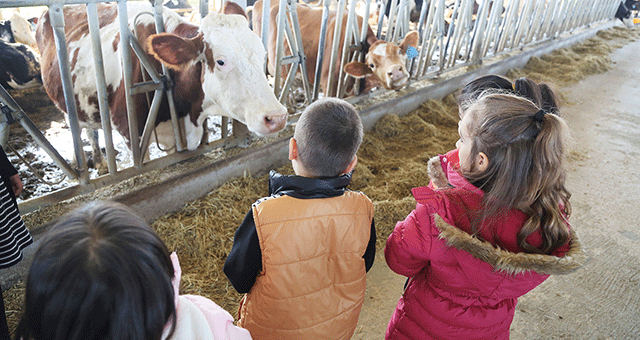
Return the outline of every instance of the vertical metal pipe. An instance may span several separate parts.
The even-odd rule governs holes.
[[[382,32],[384,20],[386,9],[386,5],[388,1],[393,1],[391,0],[382,0],[380,5],[378,8],[378,12],[379,16],[378,19],[378,23],[376,35],[377,39],[380,40]]]
[[[286,17],[286,9],[290,0],[280,0],[278,9],[277,20],[277,32],[276,47],[275,64],[274,87],[274,92],[278,98],[279,97],[280,91],[280,85],[282,69],[281,64],[281,60],[283,55],[284,49],[284,28]]]
[[[494,51],[498,40],[501,21],[500,19],[502,14],[503,8],[504,0],[498,0],[493,2],[493,6],[489,15],[488,32],[484,40],[482,48],[481,57],[484,57],[487,53],[493,42]]]
[[[346,5],[345,0],[339,0],[338,5],[338,12],[336,16],[335,22],[334,35],[332,45],[328,76],[327,89],[325,89],[325,96],[333,96],[335,87],[334,71],[336,67],[337,57],[338,56],[339,44],[342,34],[342,23],[344,15],[344,10]]]
[[[521,10],[517,17],[515,29],[514,38],[511,42],[510,47],[511,49],[519,47],[521,44],[521,40],[524,33],[527,28],[530,27],[532,18],[531,16],[531,12],[533,9],[534,1],[525,1],[525,6]]]
[[[209,5],[208,0],[200,0],[199,3],[199,12],[202,20],[208,13],[209,9]],[[269,1],[271,0],[266,0]]]
[[[131,148],[133,156],[134,165],[138,168],[143,164],[141,159],[138,120],[137,114],[131,91],[133,79],[132,72],[132,60],[130,46],[130,34],[128,26],[128,19],[127,2],[124,0],[118,0],[118,15],[120,30],[120,43],[119,47],[122,59],[123,73],[123,79],[128,120],[130,137]]]
[[[488,17],[489,8],[492,2],[488,0],[484,0],[480,6],[478,16],[477,14],[474,30],[473,37],[468,49],[467,54],[467,59],[471,58],[471,63],[475,64],[479,64],[482,56],[482,50],[483,40],[485,37],[485,33],[488,22]]]
[[[347,16],[347,23],[345,26],[344,39],[342,49],[342,53],[340,65],[340,69],[338,75],[338,79],[336,93],[336,97],[343,97],[345,91],[343,82],[345,75],[343,69],[347,62],[350,52],[349,46],[350,46],[353,39],[354,32],[352,23],[356,20],[355,17],[355,10],[357,1],[351,1],[349,9]]]
[[[261,27],[261,36],[262,42],[266,50],[268,50],[269,32],[270,18],[271,0],[263,0],[263,7],[261,15],[262,16]],[[265,73],[267,73],[267,58],[265,55]]]
[[[390,40],[397,43],[401,33],[404,35],[406,32],[407,23],[408,19],[408,0],[399,0],[397,13],[397,17],[395,21],[395,24],[393,32],[393,38]]]
[[[186,148],[183,144],[182,130],[180,126],[181,124],[176,111],[174,98],[173,89],[169,87],[166,91],[170,115],[173,129],[176,148],[177,152],[183,151]],[[162,0],[155,0],[154,7],[154,16],[156,32],[161,33],[165,32]],[[162,64],[162,72],[167,81],[171,84],[170,70],[166,65]],[[204,10],[208,12],[208,7]],[[226,127],[226,124],[222,125]],[[155,119],[153,123],[155,124]],[[136,134],[138,133],[136,129]]]
[[[310,104],[312,100],[312,90],[309,81],[306,64],[306,53],[305,55],[301,34],[298,15],[297,14],[297,5],[293,1],[290,13],[294,27],[293,26],[297,48],[297,53],[299,58],[299,62],[301,74],[303,82],[303,86],[305,93],[305,97],[308,103]]]
[[[545,12],[545,16],[543,25],[540,31],[540,38],[546,37],[547,39],[551,38],[552,34],[550,32],[559,4],[559,0],[550,0],[547,5],[546,11]]]
[[[87,3],[87,11],[88,23],[92,45],[94,64],[96,79],[96,84],[102,128],[104,134],[106,155],[109,173],[113,175],[117,172],[117,167],[115,157],[115,152],[113,142],[111,121],[109,111],[108,100],[106,90],[106,84],[99,27],[97,7],[96,3]]]
[[[70,69],[69,59],[65,37],[63,8],[61,4],[57,3],[50,7],[49,14],[57,51],[57,55],[62,83],[67,112],[70,128],[73,138],[74,153],[77,164],[78,179],[83,186],[89,184],[89,174],[87,169],[85,156],[80,135],[81,131],[77,114],[77,110]]]
[[[421,46],[423,43],[423,36],[424,26],[427,9],[430,5],[431,1],[427,0],[423,2],[421,10],[417,30],[418,28],[418,36],[419,38],[417,46]],[[418,79],[418,70],[420,66],[420,61],[422,57],[423,53],[421,47],[419,57],[411,59],[408,69],[411,78]],[[419,62],[416,65],[416,59]],[[414,71],[414,67],[417,69]]]
[[[388,16],[388,21],[387,30],[385,36],[385,41],[391,41],[392,36],[391,32],[396,28],[395,19],[399,0],[389,0],[393,2],[391,2],[390,12]]]
[[[428,15],[425,23],[426,25],[425,30],[423,31],[421,40],[422,44],[420,50],[418,60],[418,65],[416,74],[416,78],[421,77],[426,71],[430,65],[431,61],[428,55],[428,51],[433,47],[434,41],[435,24],[433,21],[434,16],[436,15],[438,3],[444,0],[431,0],[429,6]]]
[[[525,37],[524,42],[525,45],[531,42],[533,38],[537,33],[540,29],[541,24],[545,6],[545,1],[541,1],[537,1],[537,2],[532,23]],[[539,40],[541,39],[536,39]]]
[[[323,0],[323,9],[322,14],[320,35],[319,39],[317,56],[316,61],[316,66],[314,79],[313,92],[313,97],[312,101],[318,100],[319,86],[320,82],[322,73],[322,68],[324,60],[324,56],[326,41],[327,27],[329,8],[330,3],[329,0]]]
[[[501,26],[501,32],[500,39],[495,50],[496,55],[497,54],[503,51],[510,37],[513,30],[515,16],[518,10],[520,0],[512,0],[509,4],[505,18]]]

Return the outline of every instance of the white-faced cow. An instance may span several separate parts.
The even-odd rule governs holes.
[[[202,136],[204,119],[210,115],[228,116],[246,124],[249,130],[261,136],[281,130],[286,124],[287,112],[285,107],[278,102],[262,71],[266,52],[259,38],[249,29],[247,20],[243,16],[212,13],[203,20],[200,27],[191,24],[169,9],[164,8],[163,15],[166,33],[155,34],[153,15],[137,15],[143,12],[154,13],[150,2],[128,2],[129,28],[134,29],[140,42],[160,69],[160,61],[173,69],[174,95],[178,115],[184,118],[187,146],[191,151],[198,146]],[[100,124],[94,68],[85,5],[64,7],[65,30],[70,60],[70,66],[79,120],[83,128],[100,129]],[[109,106],[112,125],[128,142],[129,131],[119,47],[120,36],[116,4],[98,4],[100,34],[104,59]],[[66,111],[65,102],[49,15],[46,11],[38,23],[36,38],[41,52],[43,83],[48,94],[60,110]],[[138,125],[141,131],[148,113],[148,105],[144,95],[136,95],[134,99],[138,118]],[[143,81],[138,60],[133,56],[133,83]],[[169,121],[168,106],[165,100],[161,108],[156,122]],[[96,145],[93,157],[101,157]]]
[[[368,28],[365,46],[364,45],[367,60],[373,60],[366,65],[374,65],[373,69],[365,74],[355,73],[358,78],[368,75],[364,91],[376,86],[383,86],[388,89],[397,89],[405,85],[409,78],[409,74],[405,67],[406,59],[406,51],[409,46],[417,47],[418,32],[413,31],[408,34],[400,45],[378,40],[372,30]],[[322,8],[312,8],[303,4],[297,4],[297,11],[306,61],[307,74],[310,82],[314,82],[322,15]],[[321,88],[326,91],[328,87],[330,57],[333,41],[333,34],[336,21],[336,11],[330,11],[327,24],[327,32],[320,84]],[[275,74],[275,61],[277,30],[277,17],[279,4],[276,0],[271,2],[268,47],[268,69],[271,74]],[[261,0],[254,4],[252,19],[254,31],[259,35],[261,30],[262,2]],[[342,34],[340,38],[338,55],[341,57],[347,18],[345,14],[342,23]],[[332,79],[337,82],[339,73],[342,69],[340,58],[338,58]],[[325,95],[335,97],[337,86],[333,86],[334,91]],[[363,17],[357,16],[359,26],[362,25]],[[345,68],[346,72],[352,74],[352,68]],[[283,71],[283,76],[287,75]]]

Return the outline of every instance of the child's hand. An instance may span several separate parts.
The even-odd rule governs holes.
[[[9,178],[11,183],[11,185],[13,192],[16,197],[22,192],[23,188],[23,184],[19,176],[19,174],[15,174]]]

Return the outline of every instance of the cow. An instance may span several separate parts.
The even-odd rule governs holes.
[[[381,85],[388,89],[398,89],[407,83],[409,74],[405,66],[406,58],[405,51],[410,46],[417,47],[418,32],[414,31],[410,32],[399,46],[393,43],[378,40],[372,30],[368,28],[363,48],[368,58],[375,58],[375,63],[371,62],[375,69],[370,72],[371,77],[367,78],[363,91],[366,91],[376,86]],[[296,8],[299,21],[303,47],[306,58],[306,70],[309,81],[314,82],[322,15],[322,9],[310,7],[304,4],[298,4]],[[332,93],[326,93],[328,88],[330,57],[333,41],[333,34],[336,23],[336,11],[330,11],[328,16],[326,41],[321,75],[320,86],[325,92],[325,96],[336,96],[337,85],[333,87]],[[279,5],[277,1],[272,1],[270,13],[268,48],[268,69],[270,74],[275,74],[275,62],[277,30],[277,22],[276,17],[278,13]],[[262,1],[258,0],[253,6],[253,30],[260,36],[262,11]],[[342,34],[340,38],[338,56],[342,53],[347,16],[345,15],[342,22]],[[336,81],[343,68],[339,57],[332,79]],[[369,56],[373,51],[370,47],[375,44],[376,48],[374,53],[377,57]],[[358,26],[362,25],[363,17],[357,16]],[[394,50],[394,54],[381,53],[386,49]],[[347,94],[351,89],[347,87]],[[283,76],[287,74],[283,71]]]
[[[287,118],[287,110],[276,98],[263,72],[264,59],[266,52],[259,38],[249,29],[247,19],[241,16],[218,13],[212,13],[203,19],[200,27],[186,21],[170,9],[164,8],[163,17],[166,33],[156,34],[153,15],[137,15],[144,12],[153,13],[154,9],[149,2],[127,2],[129,27],[135,31],[139,41],[159,71],[161,62],[171,69],[176,110],[179,116],[183,117],[187,148],[192,151],[199,146],[203,133],[203,122],[208,115],[226,116],[237,120],[246,125],[249,131],[261,136],[276,132],[284,128]],[[101,129],[94,68],[85,5],[63,7],[66,37],[70,60],[70,68],[79,120],[82,128]],[[119,46],[120,36],[116,4],[97,4],[109,106],[112,126],[130,143],[128,122]],[[39,18],[36,39],[41,52],[43,84],[47,93],[59,109],[66,111],[65,101],[48,10]],[[148,103],[143,93],[134,97],[139,130],[132,133],[141,134],[148,112]],[[142,82],[141,66],[137,58],[132,57],[133,83]],[[169,120],[167,100],[161,104],[156,124]],[[102,157],[96,142],[92,140],[94,159]],[[103,173],[105,164],[103,160],[95,162]]]
[[[632,21],[628,19],[630,19],[632,13],[631,10],[638,10],[639,1],[629,0],[621,1],[614,16],[615,18],[619,19],[628,27],[632,27],[633,25]]]
[[[38,59],[38,54],[30,47],[21,43],[12,43],[6,42],[0,39],[0,84],[6,89],[22,89],[34,86],[41,83],[40,70],[40,65]]]
[[[15,11],[8,20],[0,20],[0,40],[10,43],[20,43],[35,47],[36,43],[34,35],[31,28],[32,27],[28,20]]]

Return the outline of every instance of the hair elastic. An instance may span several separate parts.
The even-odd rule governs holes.
[[[537,111],[533,116],[533,120],[536,122],[543,122],[544,114],[548,113],[541,109],[542,110]]]
[[[512,84],[512,90],[515,91],[516,91],[516,84],[514,81]]]

